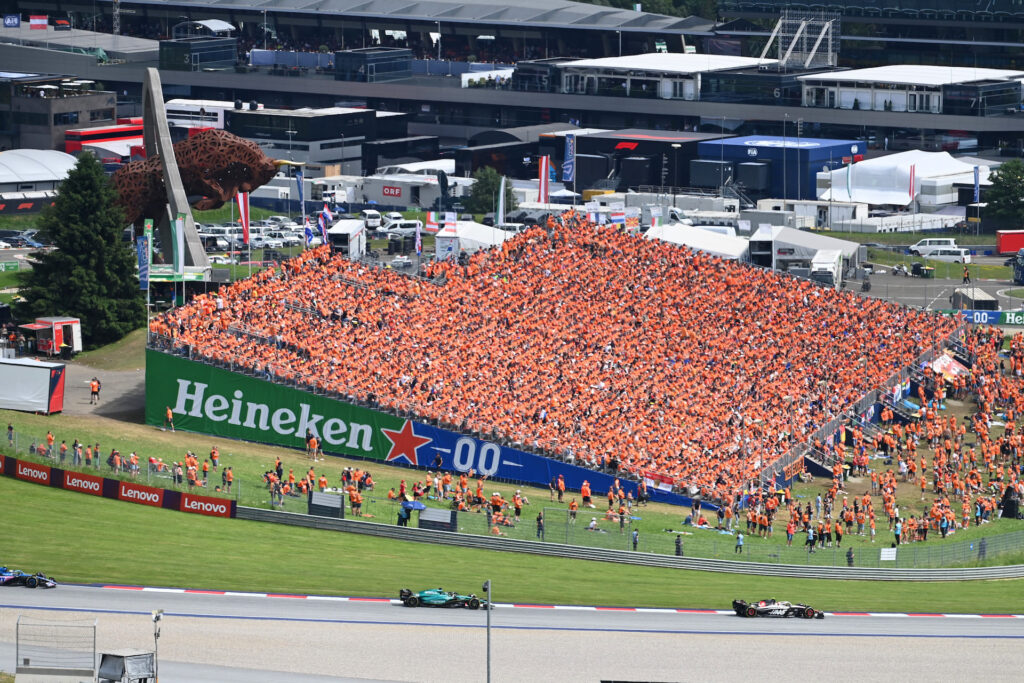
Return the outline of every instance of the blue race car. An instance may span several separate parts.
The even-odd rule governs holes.
[[[24,586],[30,588],[55,588],[57,584],[56,580],[41,573],[31,574],[26,573],[20,570],[13,570],[6,567],[0,567],[0,585],[7,586]]]
[[[421,606],[434,607],[451,607],[466,608],[475,610],[488,607],[486,600],[481,600],[475,595],[463,595],[452,592],[448,592],[440,588],[426,590],[415,593],[408,589],[401,589],[399,597],[403,604],[408,607],[417,607]]]

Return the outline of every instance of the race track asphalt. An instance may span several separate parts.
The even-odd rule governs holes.
[[[824,620],[743,619],[729,614],[498,607],[492,611],[493,671],[495,681],[749,681],[750,677],[826,677],[831,680],[970,681],[1020,681],[1024,670],[1024,618],[966,616],[829,616]],[[18,614],[53,620],[97,618],[99,651],[128,647],[152,649],[151,609],[165,609],[160,642],[161,681],[270,681],[381,680],[418,681],[485,680],[485,611],[412,609],[381,602],[256,597],[243,594],[215,595],[62,586],[51,591],[11,588],[0,590],[0,669],[13,670],[13,643]]]

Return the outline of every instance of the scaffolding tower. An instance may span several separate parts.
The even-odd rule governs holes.
[[[785,8],[776,24],[772,33],[761,54],[761,59],[766,58],[774,44],[778,57],[777,66],[779,70],[837,67],[841,21],[839,13],[823,11],[813,12],[796,12]]]

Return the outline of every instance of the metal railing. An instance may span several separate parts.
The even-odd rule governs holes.
[[[1024,577],[1024,564],[965,568],[908,568],[904,566],[865,566],[859,562],[853,567],[839,565],[787,564],[779,562],[763,562],[746,560],[696,558],[614,548],[588,547],[551,542],[430,530],[367,522],[343,520],[238,506],[237,518],[311,528],[357,533],[385,538],[509,552],[518,552],[575,559],[594,560],[646,566],[783,577],[864,580],[943,581],[1019,578]]]

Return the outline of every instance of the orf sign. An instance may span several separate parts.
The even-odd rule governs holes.
[[[101,477],[69,471],[64,471],[64,477],[63,488],[69,490],[77,491],[98,496],[102,496],[103,481]]]
[[[231,506],[230,501],[224,499],[194,495],[183,493],[181,497],[180,510],[210,516],[227,517],[231,517]]]
[[[118,498],[124,501],[133,502],[156,507],[162,507],[163,497],[164,491],[161,489],[124,482],[119,482],[118,493]]]
[[[15,475],[20,479],[46,485],[50,485],[50,468],[51,467],[18,460]]]
[[[395,186],[382,186],[382,193],[384,196],[397,197],[401,197],[401,187]]]

